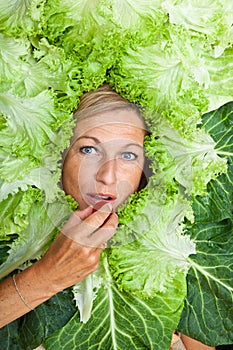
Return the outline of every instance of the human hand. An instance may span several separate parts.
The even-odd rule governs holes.
[[[110,206],[106,204],[100,210],[96,211],[90,207],[72,214],[70,218],[41,260],[37,264],[38,274],[46,278],[48,287],[51,288],[54,294],[64,289],[77,283],[83,279],[89,274],[96,270],[98,266],[101,251],[106,246],[106,242],[114,235],[118,222],[118,218],[116,214],[112,212]]]

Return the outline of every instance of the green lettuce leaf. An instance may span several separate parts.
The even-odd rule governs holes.
[[[60,177],[57,173],[53,174],[47,169],[43,167],[39,167],[33,169],[22,179],[11,182],[6,181],[4,182],[0,182],[0,187],[1,191],[0,196],[0,200],[5,200],[10,194],[14,194],[21,190],[21,191],[25,191],[31,188],[35,187],[41,190],[45,196],[47,202],[51,202],[55,200],[60,190],[57,185]]]
[[[207,35],[210,37],[214,45],[214,52],[216,57],[220,55],[225,49],[232,44],[232,25],[233,21],[232,17],[233,5],[231,0],[223,1],[218,0],[212,1],[190,0],[192,1],[182,0],[177,2],[176,0],[167,0],[162,3],[163,10],[164,8],[169,15],[170,21],[171,23],[181,25],[185,28],[193,31]]]
[[[105,282],[102,287],[98,292],[98,295],[93,304],[92,317],[86,324],[80,323],[78,313],[59,331],[48,337],[45,342],[46,349],[86,349],[92,347],[98,349],[138,349],[155,348],[168,349],[171,342],[171,335],[178,319],[183,305],[182,295],[185,295],[185,288],[184,277],[182,273],[177,275],[172,288],[169,292],[163,293],[159,293],[155,298],[144,300],[125,292],[119,290],[112,279],[106,260],[104,258]]]
[[[208,111],[214,110],[220,107],[224,104],[228,102],[232,101],[233,89],[233,84],[231,71],[232,67],[233,50],[232,47],[225,50],[220,57],[216,57],[216,58],[211,55],[204,56],[205,65],[208,70],[210,79],[207,90],[207,95],[209,102],[209,106]]]
[[[143,2],[139,0],[133,1],[126,1],[122,0],[118,1],[116,0],[112,0],[112,19],[114,23],[122,28],[126,29],[138,31],[139,26],[145,26],[148,22],[150,25],[152,21],[157,21],[157,23],[160,18],[161,14],[160,6],[163,0],[144,0]],[[126,15],[122,16],[122,14],[123,13]]]
[[[231,259],[233,252],[233,239],[232,241],[233,227],[232,220],[227,219],[220,222],[202,223],[194,225],[189,231],[196,243],[197,247],[197,256],[192,258],[191,268],[187,277],[188,291],[187,297],[184,308],[178,328],[182,332],[206,344],[214,346],[224,344],[232,344],[233,340],[232,321],[233,323],[232,312],[233,293],[232,274],[232,263]]]
[[[40,159],[44,148],[49,139],[52,139],[53,135],[51,128],[55,120],[54,107],[54,103],[51,95],[46,90],[34,97],[26,99],[20,99],[8,93],[0,93],[0,107],[6,118],[7,124],[6,129],[1,132],[3,136],[1,140],[1,147],[11,147],[12,151],[16,148],[19,154],[33,154],[33,157]]]
[[[28,214],[33,203],[36,197],[40,198],[40,191],[34,188],[30,188],[29,190],[24,192],[20,191],[14,195],[10,195],[6,200],[1,200],[0,205],[0,235],[1,239],[9,239],[7,235],[14,235],[22,231],[28,224]]]
[[[44,1],[42,0],[24,0],[20,1],[16,0],[10,0],[6,3],[4,0],[0,0],[0,31],[4,31],[9,34],[25,35],[25,31],[29,33],[33,33],[36,29],[38,24],[37,22],[40,18],[40,5],[42,5]],[[32,16],[31,10],[34,14]]]
[[[222,149],[218,150],[218,146],[211,136],[202,129],[197,130],[188,138],[183,137],[173,128],[166,122],[161,120],[158,124],[158,132],[159,138],[158,142],[165,146],[165,150],[171,154],[172,161],[171,166],[174,170],[169,172],[177,181],[180,184],[185,188],[186,193],[193,195],[204,195],[206,191],[206,186],[210,180],[215,178],[223,172],[226,172],[227,166],[227,160],[219,156],[218,153],[222,154]],[[169,175],[168,169],[170,165],[166,164],[166,171]]]
[[[1,54],[0,67],[0,76],[2,81],[7,80],[5,81],[12,82],[15,78],[15,76],[20,76],[21,72],[21,68],[23,64],[24,59],[29,53],[30,43],[27,38],[14,38],[4,35],[0,32],[0,50]],[[1,85],[1,91],[4,87],[4,84]],[[6,87],[9,88],[8,84]]]
[[[73,286],[73,289],[74,299],[79,310],[80,314],[80,321],[84,323],[85,323],[90,319],[92,311],[93,303],[93,302],[96,298],[100,287],[103,282],[103,278],[101,269],[98,269],[97,272],[93,273],[94,274],[89,275],[82,281]]]
[[[26,315],[23,320],[19,319],[0,329],[1,347],[5,349],[23,350],[28,349],[33,349],[40,346],[45,336],[47,336],[53,333],[65,325],[77,311],[74,301],[72,299],[72,292],[70,289],[66,289],[39,306],[34,310]],[[33,323],[33,330],[31,326]]]
[[[218,110],[203,116],[204,127],[206,128],[216,141],[218,149],[222,150],[222,154],[229,157],[228,172],[219,176],[216,180],[210,182],[207,187],[207,195],[204,197],[196,197],[193,204],[193,209],[195,220],[193,224],[187,223],[188,232],[196,243],[197,255],[190,257],[191,268],[187,277],[188,289],[188,293],[179,326],[180,331],[207,344],[215,346],[219,344],[232,344],[233,340],[233,332],[232,328],[233,320],[232,306],[233,300],[232,267],[233,245],[233,195],[232,191],[233,183],[233,168],[232,164],[233,156],[233,135],[232,131],[233,115],[233,104],[229,103]]]
[[[141,103],[152,111],[156,111],[171,122],[174,127],[182,133],[186,133],[195,129],[197,124],[201,122],[201,114],[208,109],[209,101],[205,89],[209,79],[208,72],[202,75],[201,79],[197,79],[199,69],[202,73],[207,68],[203,67],[203,60],[202,56],[206,49],[203,40],[192,33],[183,30],[183,28],[170,26],[167,24],[162,28],[157,28],[156,39],[152,40],[148,43],[143,40],[137,43],[132,40],[126,49],[125,54],[122,54],[118,65],[114,67],[111,73],[112,82],[116,85],[127,91],[126,96],[140,104]]]
[[[213,50],[214,40],[211,35],[205,35],[192,30],[188,30],[181,25],[174,25],[166,23],[162,28],[156,28],[154,35],[148,42],[143,38],[136,40],[132,39],[111,72],[111,80],[112,84],[119,86],[119,91],[125,92],[129,99],[146,106],[151,110],[155,110],[169,121],[182,134],[186,134],[195,130],[197,125],[201,122],[201,114],[218,108],[227,102],[232,101],[232,77],[231,73],[232,61],[232,38],[228,38],[229,46],[215,57]],[[213,16],[214,22],[212,27],[221,26],[220,20]],[[229,21],[228,26],[232,37],[232,23]],[[228,16],[224,10],[218,16]],[[202,7],[195,9],[200,12]],[[219,3],[220,9],[223,5]]]
[[[31,207],[28,216],[28,224],[24,230],[18,236],[11,245],[8,251],[8,257],[0,267],[0,278],[5,276],[28,260],[39,258],[45,252],[63,224],[71,214],[71,210],[67,202],[61,199],[60,202],[55,202],[51,204],[46,204],[42,201],[34,203]]]
[[[143,106],[151,116],[144,115],[152,132],[145,144],[153,174],[146,189],[130,198],[124,207],[119,210],[120,226],[106,257],[98,286],[83,282],[89,293],[79,289],[79,310],[71,320],[74,313],[67,313],[63,323],[60,317],[66,308],[63,302],[58,322],[48,315],[51,303],[46,312],[42,304],[35,312],[4,328],[0,342],[21,349],[37,346],[44,339],[48,348],[65,349],[96,347],[100,344],[104,348],[169,349],[172,331],[178,324],[186,292],[186,274],[189,267],[187,296],[179,327],[182,332],[209,344],[232,343],[232,337],[232,264],[232,130],[232,103],[217,111],[212,110],[233,99],[232,82],[232,1],[157,0],[135,1],[121,0],[101,1],[44,0],[0,1],[0,134],[0,185],[1,231],[0,256],[2,277],[28,260],[42,255],[71,210],[64,204],[59,186],[62,152],[68,146],[74,123],[70,114],[76,107],[81,94],[97,87],[105,81],[129,100]],[[203,126],[201,116],[205,111],[212,111],[203,117]],[[80,317],[88,322],[80,322]]]
[[[177,196],[167,204],[159,205],[156,199],[153,199],[153,191],[151,196],[148,197],[144,207],[136,218],[127,225],[127,230],[123,225],[119,230],[125,232],[132,231],[130,242],[128,244],[126,235],[121,242],[118,238],[118,231],[113,239],[117,241],[117,246],[113,246],[109,260],[111,271],[114,278],[119,288],[127,291],[131,293],[145,298],[152,297],[158,292],[164,292],[169,290],[178,271],[185,275],[189,269],[188,258],[189,254],[195,254],[195,244],[186,236],[182,235],[182,222],[189,208],[189,204],[181,196]]]

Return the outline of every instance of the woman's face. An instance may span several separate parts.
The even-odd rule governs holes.
[[[63,187],[66,193],[71,195],[79,204],[81,210],[89,206],[97,208],[101,207],[104,203],[111,203],[115,211],[132,193],[136,192],[139,185],[144,163],[144,156],[143,145],[145,133],[145,129],[142,121],[137,114],[136,111],[123,109],[106,112],[86,118],[77,122],[71,147],[64,161],[63,174]]]

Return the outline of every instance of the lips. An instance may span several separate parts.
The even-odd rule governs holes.
[[[96,207],[97,204],[99,208],[100,207],[105,204],[107,203],[111,203],[113,204],[116,200],[117,197],[115,195],[107,193],[101,194],[103,193],[98,194],[94,193],[88,193],[87,196],[87,202],[91,204],[92,206]]]
[[[112,196],[104,195],[94,195],[94,199],[95,197],[98,201],[98,199],[103,200],[111,200],[114,198]]]

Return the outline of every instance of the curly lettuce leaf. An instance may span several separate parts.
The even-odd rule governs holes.
[[[71,214],[71,210],[65,199],[51,204],[46,204],[42,201],[34,203],[33,204],[30,209],[28,217],[28,224],[25,229],[21,232],[11,245],[8,251],[8,257],[0,267],[0,278],[5,276],[28,260],[35,259],[41,256],[45,251],[57,233],[60,226]]]
[[[6,198],[11,193],[16,193],[18,189],[27,190],[28,186],[35,186],[40,189],[45,188],[46,192],[49,188],[46,186],[51,183],[50,192],[54,191],[57,181],[55,182],[56,177],[51,174],[49,170],[44,167],[42,161],[47,143],[54,138],[54,124],[56,119],[54,108],[54,100],[49,92],[45,91],[34,97],[21,99],[9,93],[0,93],[0,107],[3,113],[6,122],[1,130],[0,150],[4,150],[4,158],[1,163],[0,170],[0,174],[1,200]]]
[[[194,130],[201,119],[201,114],[208,109],[209,102],[206,94],[205,87],[209,79],[208,72],[204,74],[202,54],[206,51],[204,41],[180,27],[170,26],[167,23],[162,29],[158,27],[154,40],[148,43],[143,40],[140,43],[130,42],[125,52],[121,56],[118,65],[114,67],[111,73],[112,81],[121,88],[123,92],[127,91],[126,95],[132,100],[144,105],[153,111],[155,110],[171,122],[182,133],[186,133],[190,130]],[[202,78],[198,78],[200,74]]]
[[[8,196],[12,194],[16,194],[20,191],[26,191],[31,188],[36,188],[41,190],[41,195],[45,198],[46,202],[51,203],[55,201],[61,191],[60,187],[61,173],[60,166],[61,152],[69,146],[70,141],[69,141],[72,134],[72,127],[74,124],[74,119],[68,119],[62,123],[62,129],[54,133],[53,142],[49,143],[44,149],[43,156],[39,165],[40,166],[32,167],[33,164],[31,160],[28,164],[23,157],[16,160],[18,162],[8,163],[13,165],[12,169],[8,168],[8,170],[3,166],[8,164],[6,158],[9,162],[9,154],[6,153],[1,166],[0,171],[4,176],[4,169],[5,169],[8,181],[4,181],[0,179],[0,201],[7,199]],[[28,167],[19,172],[18,164],[22,167]]]
[[[162,0],[152,1],[153,0],[133,1],[129,0],[93,1],[88,0],[82,1],[71,2],[68,0],[63,1],[59,0],[56,0],[52,2],[48,2],[45,6],[44,16],[46,24],[47,35],[54,41],[56,37],[61,42],[64,40],[70,39],[70,45],[75,44],[72,36],[75,32],[79,35],[78,40],[92,39],[95,41],[104,38],[104,34],[107,33],[107,28],[111,31],[113,28],[116,32],[119,29],[137,33],[140,26],[144,28],[147,23],[150,25],[160,17],[162,18],[168,15],[161,16],[162,12],[160,6]],[[64,38],[60,38],[61,34],[63,34]],[[124,12],[124,16],[120,15]],[[95,31],[98,27],[98,32]]]
[[[37,21],[39,21],[41,14],[40,10],[40,6],[44,3],[44,0],[10,0],[8,1],[0,0],[0,30],[12,35],[25,35],[25,32],[30,33],[34,33],[36,30],[38,25]],[[32,16],[32,8],[34,13]]]
[[[209,73],[210,79],[208,86],[207,93],[208,98],[209,102],[209,106],[208,111],[216,110],[217,109],[226,103],[232,101],[233,91],[233,78],[231,72],[233,64],[233,49],[232,47],[225,50],[220,57],[215,58],[209,55],[203,57],[204,61]]]
[[[35,188],[28,189],[30,190],[24,192],[20,191],[17,194],[11,195],[6,199],[0,201],[0,235],[1,239],[8,240],[10,235],[14,235],[20,232],[25,229],[28,224],[28,214],[32,205],[36,198],[40,198],[39,190]]]
[[[232,0],[219,1],[221,0],[209,0],[204,2],[201,0],[167,0],[162,3],[163,10],[166,10],[169,15],[170,22],[173,24],[181,25],[185,28],[195,32],[204,34],[212,40],[214,47],[215,56],[219,56],[224,50],[232,44],[233,38],[232,26],[233,22],[232,14],[233,8]]]
[[[52,42],[56,41],[61,42],[64,40],[69,45],[67,38],[70,40],[70,45],[74,45],[74,37],[72,38],[72,33],[76,32],[79,37],[75,37],[77,41],[84,38],[89,40],[93,38],[96,28],[101,26],[107,22],[105,18],[109,13],[109,8],[105,1],[91,1],[89,0],[72,2],[68,0],[63,1],[59,0],[47,1],[44,8],[43,21],[45,24],[45,29],[46,35]]]
[[[158,132],[159,138],[158,142],[163,144],[165,148],[171,155],[173,162],[171,165],[173,168],[173,176],[177,181],[180,184],[184,187],[186,192],[191,195],[204,195],[206,191],[206,186],[210,180],[215,178],[227,169],[226,159],[221,158],[218,154],[218,150],[220,155],[222,151],[218,149],[218,146],[211,136],[202,129],[197,130],[190,138],[184,138],[173,128],[165,122],[161,121],[158,125]]]
[[[1,186],[1,200],[6,198],[11,193],[15,193],[20,189],[25,190],[30,186],[35,186],[45,192],[46,198],[50,201],[55,198],[58,189],[57,185],[60,178],[59,162],[61,158],[61,153],[69,144],[69,140],[72,133],[72,128],[73,122],[68,114],[60,112],[56,114],[55,103],[52,94],[45,90],[35,97],[20,99],[13,95],[4,93],[0,94],[0,104],[6,121],[1,130],[0,151],[2,158],[0,169]],[[56,131],[57,126],[63,125],[63,129]],[[61,119],[68,118],[65,122]]]
[[[231,41],[231,0],[215,2],[218,12],[214,11],[213,1],[208,0],[204,3],[189,1],[192,11],[180,20],[187,4],[187,0],[153,1],[84,1],[58,0],[12,1],[7,4],[0,1],[1,17],[5,34],[13,33],[22,39],[1,37],[1,96],[8,94],[16,97],[17,101],[27,100],[26,118],[21,117],[18,125],[21,139],[11,138],[12,130],[7,128],[5,109],[0,116],[0,129],[2,133],[0,157],[2,164],[1,197],[4,207],[13,210],[12,194],[17,196],[35,186],[46,196],[46,202],[53,202],[57,198],[58,166],[62,149],[67,145],[72,126],[69,113],[76,107],[78,97],[83,92],[97,87],[107,80],[114,88],[132,101],[158,112],[165,118],[182,138],[181,153],[186,154],[189,149],[188,140],[196,148],[199,134],[195,129],[200,125],[202,112],[210,110],[232,99],[232,78],[231,74],[232,48],[228,45]],[[208,196],[198,198],[198,211],[204,215],[198,218],[197,209],[194,204],[195,218],[194,232],[189,226],[177,225],[176,240],[181,235],[183,243],[189,236],[185,238],[183,229],[188,230],[198,247],[197,256],[186,257],[185,266],[191,265],[188,298],[195,306],[193,314],[187,318],[187,333],[211,343],[215,337],[219,343],[230,342],[231,332],[225,335],[231,321],[231,313],[221,301],[231,298],[229,282],[231,269],[231,241],[227,235],[231,230],[231,212],[229,192],[232,185],[230,172],[221,176],[207,188]],[[94,348],[96,344],[95,334],[98,326],[98,343],[118,348],[132,347],[139,348],[168,348],[171,335],[183,304],[186,270],[173,274],[172,282],[162,280],[162,287],[171,286],[169,293],[159,291],[154,298],[143,300],[136,295],[122,290],[111,277],[110,285],[102,286],[93,304],[94,315],[85,325],[79,322],[79,314],[63,329],[52,335],[47,344],[52,348],[73,348],[82,338],[80,347],[87,348],[90,341]],[[155,156],[157,150],[161,153],[152,165],[155,176],[151,182],[160,195],[169,201],[179,189],[178,168],[183,165],[174,153],[170,153],[163,143],[150,153]],[[23,246],[21,233],[26,234],[27,244],[31,244],[26,212],[33,207],[29,206],[21,209],[17,208],[6,219],[7,229],[17,230],[17,236],[9,234],[7,250],[8,258],[5,250],[7,242],[3,241],[3,261],[14,264],[12,252],[17,259],[28,248]],[[33,99],[51,90],[52,115],[46,116],[46,131],[41,123],[37,129],[39,146],[38,158],[32,159],[27,147],[33,152],[36,144],[32,130],[25,124],[29,113],[37,115],[41,106],[36,103],[33,109]],[[219,132],[220,139],[214,139],[217,145],[209,141],[208,155],[231,157],[232,152],[229,147],[232,140],[227,130]],[[125,217],[121,220],[126,229],[118,238],[128,234],[133,245],[136,237],[127,225],[131,218],[139,214],[142,204],[132,213],[132,204],[124,212]],[[228,131],[233,129],[227,118],[213,121],[216,136],[222,122],[228,126]],[[202,151],[189,159],[188,163],[196,164],[200,175]],[[209,320],[208,309],[217,319],[219,304],[221,313],[216,328]],[[205,10],[206,6],[210,8],[206,17],[196,16],[200,7]],[[193,321],[204,307],[203,324]],[[206,332],[211,329],[210,340],[206,338],[200,327]],[[99,312],[103,304],[105,313],[100,321]],[[129,10],[124,16],[119,16],[119,9]],[[19,252],[11,250],[17,241]],[[97,324],[104,319],[104,331]],[[13,213],[18,221],[11,224]],[[199,288],[199,281],[205,281],[203,288]],[[211,210],[205,210],[205,203],[211,206]],[[42,182],[37,173],[39,169],[42,173]],[[206,26],[203,30],[197,26],[202,23]],[[130,329],[129,336],[124,332],[126,327]],[[214,239],[213,234],[220,235],[221,239]],[[166,147],[175,148],[173,141]],[[125,319],[123,309],[129,318],[130,322]],[[222,337],[216,338],[217,328]],[[168,5],[175,6],[173,14]],[[148,235],[144,241],[144,247],[148,242]],[[192,287],[196,300],[192,299]],[[58,128],[62,129],[61,133],[55,133]],[[215,223],[210,217],[215,214]],[[27,338],[26,346],[32,341]],[[27,138],[21,137],[24,131]],[[9,174],[6,170],[9,162]],[[208,175],[203,170],[203,177]],[[177,303],[172,303],[173,297]],[[171,323],[167,323],[169,316]]]
[[[195,244],[186,236],[182,235],[182,222],[189,208],[189,203],[179,196],[165,204],[159,206],[155,198],[153,201],[153,195],[148,197],[143,209],[138,216],[127,225],[127,229],[132,231],[131,242],[127,243],[127,236],[120,243],[117,236],[112,239],[117,241],[117,246],[113,247],[109,259],[110,268],[113,276],[120,290],[125,290],[131,293],[145,298],[152,297],[158,292],[164,292],[169,290],[177,273],[181,273],[186,274],[189,268],[188,257],[191,254],[195,254]],[[124,226],[119,229],[125,231]]]
[[[24,38],[16,38],[4,35],[5,34],[0,33],[0,51],[1,55],[0,64],[0,76],[2,81],[6,80],[6,81],[10,82],[14,81],[15,77],[20,76],[21,72],[21,68],[23,64],[25,58],[29,53],[30,43],[28,39]],[[5,85],[1,86],[1,91],[4,86]],[[7,85],[8,89],[10,87]]]
[[[5,31],[8,27],[10,31],[18,25],[16,24],[20,24],[22,28],[26,23],[29,18],[24,16],[27,14],[29,4],[30,4],[31,0],[25,0],[21,1],[15,0],[10,0],[10,1],[6,3],[5,1],[1,0],[0,5],[0,15],[1,13],[0,22],[1,24],[0,29]]]
[[[145,26],[147,22],[150,24],[154,21],[158,21],[161,11],[160,6],[163,0],[142,0],[144,1],[136,0],[112,0],[112,19],[114,23],[122,28],[127,29],[131,31],[138,31],[139,26]],[[124,13],[124,16],[121,14]]]
[[[154,38],[149,41],[143,40],[136,42],[133,38],[130,42],[111,72],[111,83],[118,86],[118,90],[131,100],[147,107],[159,113],[171,123],[181,134],[185,136],[195,130],[197,126],[201,121],[201,117],[203,113],[219,108],[223,104],[232,100],[232,76],[231,72],[232,62],[232,48],[230,47],[216,57],[214,55],[212,47],[214,42],[211,37],[190,30],[186,30],[182,25],[174,25],[166,23],[162,28],[156,30]]]
[[[2,136],[0,146],[5,147],[11,147],[11,149],[19,154],[31,154],[36,158],[40,159],[44,148],[49,139],[52,139],[53,135],[53,131],[51,127],[55,121],[54,102],[50,93],[45,90],[35,97],[20,99],[10,93],[0,93],[0,108],[6,119],[7,123],[6,129],[1,130]]]
[[[0,200],[4,200],[11,194],[15,194],[19,191],[25,191],[31,188],[35,187],[41,190],[45,198],[46,202],[53,202],[57,197],[59,195],[60,189],[58,186],[58,183],[60,179],[60,174],[56,172],[54,174],[48,169],[44,167],[33,168],[23,179],[16,180],[12,182],[6,182],[0,181],[0,187],[1,191],[0,196]]]
[[[34,37],[11,37],[0,33],[0,51],[1,55],[0,64],[0,77],[2,81],[1,85],[0,92],[10,94],[21,100],[26,99],[34,98],[42,93],[52,89],[55,93],[53,97],[58,103],[59,107],[56,111],[57,117],[61,118],[61,111],[66,112],[66,118],[67,113],[75,109],[77,105],[77,96],[81,94],[82,89],[79,84],[75,83],[75,79],[80,73],[80,68],[76,61],[75,57],[67,57],[63,49],[50,44],[46,38]]]

